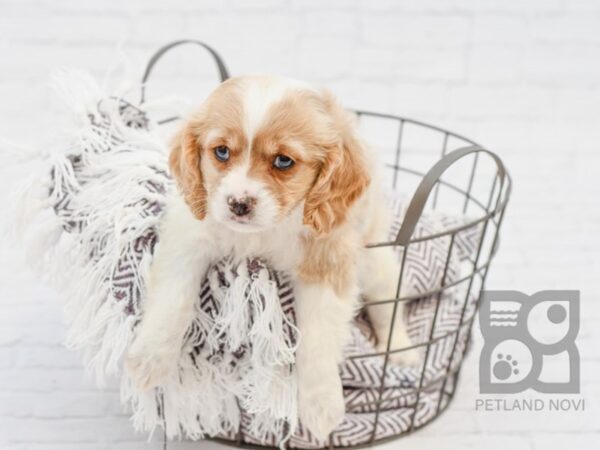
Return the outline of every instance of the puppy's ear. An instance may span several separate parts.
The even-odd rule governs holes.
[[[175,180],[186,202],[195,216],[201,221],[206,216],[207,200],[207,193],[204,185],[202,173],[200,165],[200,148],[197,135],[195,134],[191,124],[187,124],[174,138],[171,145],[171,150],[169,158],[169,165],[171,173]]]
[[[315,182],[308,194],[305,202],[303,223],[308,226],[319,236],[325,235],[346,221],[348,210],[370,184],[370,178],[364,160],[364,153],[361,141],[356,134],[354,119],[349,113],[341,108],[330,94],[325,94],[325,106],[332,119],[332,126],[336,127],[335,131],[339,137],[334,144],[324,148],[325,158]]]

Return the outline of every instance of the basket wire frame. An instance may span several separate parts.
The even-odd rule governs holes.
[[[437,209],[440,188],[445,187],[459,193],[464,197],[462,213],[466,214],[469,204],[474,204],[480,208],[483,214],[458,227],[425,237],[413,238],[414,224],[410,228],[409,241],[402,241],[403,225],[395,241],[371,244],[367,247],[397,246],[403,248],[395,298],[371,302],[365,307],[370,307],[393,302],[390,331],[385,352],[353,356],[353,358],[384,356],[384,366],[378,389],[378,399],[374,402],[368,402],[361,405],[376,405],[375,420],[370,440],[366,445],[389,440],[411,432],[425,425],[438,416],[450,403],[456,388],[462,361],[468,348],[475,311],[467,318],[466,314],[475,280],[479,278],[479,290],[476,294],[476,307],[479,300],[479,294],[484,287],[491,260],[497,250],[499,231],[511,190],[511,179],[496,156],[498,167],[486,200],[476,198],[472,192],[481,153],[487,153],[495,156],[472,140],[447,130],[418,121],[399,116],[363,111],[356,111],[359,118],[367,117],[398,122],[398,131],[394,164],[387,167],[393,171],[392,188],[396,188],[400,173],[424,177],[421,184],[434,183],[430,208]],[[425,346],[418,387],[395,398],[416,395],[416,400],[410,407],[412,411],[409,430],[396,436],[376,440],[385,386],[385,376],[390,354],[416,348]],[[407,124],[425,129],[442,135],[440,163],[446,158],[450,136],[466,145],[452,153],[463,153],[457,159],[473,154],[466,190],[439,177],[427,179],[430,175],[402,165],[403,137]],[[448,235],[449,241],[440,286],[425,293],[404,297],[400,296],[409,245],[427,240],[440,238]],[[390,348],[391,339],[398,316],[398,303],[432,296],[435,300],[435,307],[427,341],[416,343],[409,347],[394,349]],[[475,255],[471,261],[471,272],[450,283],[445,282],[457,233],[476,226],[481,229]],[[443,294],[451,288],[464,282],[468,283],[462,304],[458,324],[455,329],[434,338],[436,325]],[[443,339],[452,339],[450,354],[446,361],[442,376],[425,383],[426,368],[432,345]],[[416,423],[419,401],[423,392],[438,384],[440,385],[435,415],[420,425]],[[484,256],[483,247],[491,224],[493,236],[489,252]],[[457,357],[459,336],[463,329],[467,330],[466,343]],[[424,199],[412,198],[411,205],[418,201],[422,210],[429,196]],[[419,217],[409,217],[410,207],[404,220],[418,221]],[[459,364],[453,369],[452,364],[456,357]],[[328,448],[333,448],[331,436]],[[450,379],[452,388],[446,390]]]
[[[385,351],[350,356],[351,359],[384,357],[383,371],[377,387],[377,399],[351,404],[350,407],[376,405],[374,424],[369,441],[359,445],[340,447],[345,448],[361,448],[389,441],[410,433],[424,426],[439,416],[449,405],[455,393],[462,362],[469,347],[472,326],[476,315],[480,294],[484,288],[491,261],[498,249],[499,232],[511,191],[512,182],[500,159],[493,153],[466,137],[443,128],[401,116],[360,110],[355,112],[360,122],[365,119],[396,123],[397,130],[392,164],[385,166],[392,171],[391,187],[396,190],[399,179],[410,176],[422,179],[410,202],[396,240],[368,244],[367,248],[392,247],[400,248],[402,253],[395,298],[370,301],[363,307],[368,308],[392,304],[389,333]],[[411,245],[445,237],[449,239],[440,286],[423,293],[401,296],[402,287],[408,250]],[[398,305],[422,298],[435,298],[435,305],[427,340],[402,348],[391,348],[392,335],[398,316]],[[441,189],[446,189],[462,197],[461,215],[465,215],[472,204],[479,213],[470,217],[468,222],[428,236],[412,237],[415,227],[428,203],[433,211],[439,207]],[[385,375],[392,354],[415,348],[425,348],[417,387],[396,397],[384,399]],[[416,128],[441,137],[439,160],[429,171],[425,172],[403,164],[405,134],[409,128]],[[378,439],[377,434],[383,402],[413,396],[416,400],[406,407],[411,409],[409,430],[399,434]],[[458,233],[476,227],[480,230],[475,255],[469,259],[470,271],[451,282],[447,282],[448,269]],[[440,335],[435,335],[438,316],[444,293],[463,283],[467,284],[458,322],[455,328]],[[201,47],[209,53],[215,61],[222,82],[230,77],[226,66],[216,51],[200,41],[180,40],[166,45],[158,50],[150,60],[143,77],[143,87],[139,104],[144,103],[146,83],[156,63],[168,51],[181,45],[193,44]],[[426,367],[433,344],[446,339],[452,340],[451,349],[442,375],[426,382]],[[481,154],[490,157],[496,163],[496,170],[486,194],[478,195],[472,192],[481,162]],[[439,389],[435,414],[424,422],[416,423],[422,393],[438,385]],[[441,177],[448,168],[467,156],[472,156],[465,188]],[[265,449],[274,447],[246,443],[242,417],[235,440],[212,438],[224,444],[245,448]],[[467,308],[475,295],[475,307],[467,318]],[[326,448],[333,449],[334,431],[330,436]],[[466,333],[464,345],[459,349],[460,333]],[[161,124],[177,120],[177,116],[157,121]],[[485,248],[487,237],[491,237],[491,245]],[[460,145],[452,146],[450,140],[458,141]]]

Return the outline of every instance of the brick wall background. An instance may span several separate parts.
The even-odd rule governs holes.
[[[431,0],[417,1],[369,0],[145,1],[0,0],[0,137],[39,146],[57,130],[57,105],[47,87],[48,74],[57,66],[79,67],[101,78],[114,61],[119,43],[132,59],[131,70],[137,75],[150,52],[163,43],[183,36],[208,41],[224,55],[233,74],[274,71],[331,87],[349,106],[396,113],[445,126],[473,138],[499,153],[512,173],[516,185],[503,230],[501,249],[487,283],[490,288],[518,289],[530,293],[543,289],[566,288],[582,290],[582,324],[579,340],[586,413],[474,413],[474,400],[477,395],[477,347],[468,359],[455,403],[443,417],[421,432],[384,448],[486,448],[541,449],[573,447],[581,449],[598,448],[600,441],[600,355],[598,351],[600,219],[600,2],[596,0]],[[0,258],[0,449],[113,450],[161,448],[158,440],[135,435],[119,405],[117,390],[111,387],[100,392],[85,376],[78,357],[61,347],[64,331],[58,296],[23,267],[18,249],[3,242]],[[210,87],[215,70],[190,48],[168,58],[157,73],[154,95],[174,90],[196,101]],[[216,444],[181,444],[170,448],[214,448]],[[4,170],[2,187],[17,181]]]

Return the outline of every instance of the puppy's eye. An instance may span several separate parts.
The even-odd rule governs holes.
[[[295,163],[292,159],[287,156],[283,155],[277,155],[273,162],[273,166],[278,169],[281,170],[286,170],[292,167]]]
[[[230,157],[230,150],[228,147],[224,146],[218,146],[214,148],[215,155],[218,160],[223,162],[227,161]]]

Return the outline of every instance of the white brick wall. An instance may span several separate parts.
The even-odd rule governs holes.
[[[136,69],[156,46],[186,36],[208,41],[225,56],[232,73],[277,72],[327,85],[341,96],[347,105],[401,114],[447,126],[487,145],[503,157],[515,180],[514,195],[505,221],[500,252],[488,280],[488,287],[518,289],[528,292],[554,288],[581,288],[583,321],[579,341],[587,411],[578,415],[475,413],[477,351],[469,358],[454,406],[441,418],[423,431],[384,448],[485,448],[542,449],[561,448],[597,449],[600,442],[598,326],[600,316],[598,274],[600,270],[600,180],[600,2],[596,0],[290,0],[160,1],[0,0],[0,136],[25,143],[40,144],[55,131],[57,107],[46,86],[49,73],[58,65],[85,68],[100,78],[114,60],[119,42],[133,56]],[[33,277],[19,261],[19,250],[3,244],[0,259],[0,449],[121,450],[161,448],[157,437],[150,442],[132,432],[126,415],[120,411],[117,390],[111,385],[101,392],[85,376],[77,356],[60,346],[65,333],[57,295]],[[174,56],[156,73],[165,93],[168,79],[178,78],[178,92],[201,98],[215,72],[200,55],[197,63],[188,58],[195,50],[190,48]],[[170,448],[210,448],[215,444],[179,444]],[[3,188],[16,181],[2,171]]]

